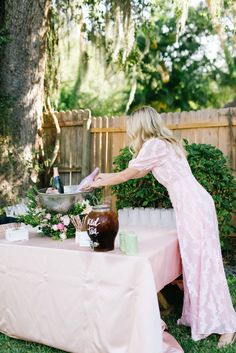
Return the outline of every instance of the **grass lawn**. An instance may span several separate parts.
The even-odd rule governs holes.
[[[181,307],[179,307],[174,310],[174,314],[172,313],[167,317],[164,318],[164,319],[168,326],[169,332],[176,338],[183,348],[185,353],[217,353],[221,352],[230,353],[236,353],[236,343],[232,346],[228,346],[227,348],[219,350],[216,348],[219,335],[213,335],[206,339],[196,342],[192,341],[190,337],[190,329],[186,327],[182,326],[177,326],[176,321],[180,314]],[[64,353],[63,351],[56,349],[50,348],[46,346],[38,344],[30,343],[23,341],[10,338],[0,333],[0,353],[26,353],[30,352],[35,353]],[[236,309],[236,278],[229,275],[228,280],[233,302]]]

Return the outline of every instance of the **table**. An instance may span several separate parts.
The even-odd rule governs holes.
[[[168,342],[162,348],[162,327],[156,293],[181,274],[181,264],[176,233],[176,229],[137,227],[132,226],[132,230],[137,232],[139,239],[139,246],[140,250],[138,256],[126,256],[119,251],[117,237],[115,251],[103,253],[97,253],[89,249],[82,248],[71,239],[62,242],[40,237],[31,232],[29,241],[10,243],[1,237],[0,242],[0,331],[10,336],[44,344],[70,352],[77,353],[159,353],[168,352]],[[177,348],[171,352],[182,352]]]

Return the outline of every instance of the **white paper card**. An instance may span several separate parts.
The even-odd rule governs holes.
[[[6,229],[5,233],[5,237],[7,241],[15,241],[28,240],[29,238],[29,230],[24,227],[20,227],[22,228],[10,228]]]
[[[91,240],[90,239],[87,233],[87,231],[76,231],[75,241],[77,244],[78,242],[81,247],[90,247]]]

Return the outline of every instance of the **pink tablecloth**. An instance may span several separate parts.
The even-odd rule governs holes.
[[[29,241],[14,243],[8,243],[4,239],[0,239],[0,331],[12,336],[49,345],[69,352],[84,353],[165,353],[170,352],[168,344],[163,346],[162,339],[162,326],[156,294],[162,287],[175,279],[181,273],[181,269],[176,230],[136,228],[139,238],[139,256],[127,256],[120,253],[117,243],[115,251],[104,253],[96,253],[89,249],[82,248],[72,240],[59,242],[46,238],[41,238],[32,234]],[[176,348],[173,352],[182,352]]]

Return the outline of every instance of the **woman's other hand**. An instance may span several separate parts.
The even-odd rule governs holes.
[[[111,173],[100,173],[95,177],[94,181],[100,180],[104,180],[108,178],[113,174]]]
[[[91,183],[89,183],[83,186],[82,191],[81,189],[82,193],[84,191],[91,191],[92,189],[101,187],[101,182],[100,184],[101,179],[97,180],[96,180]]]

